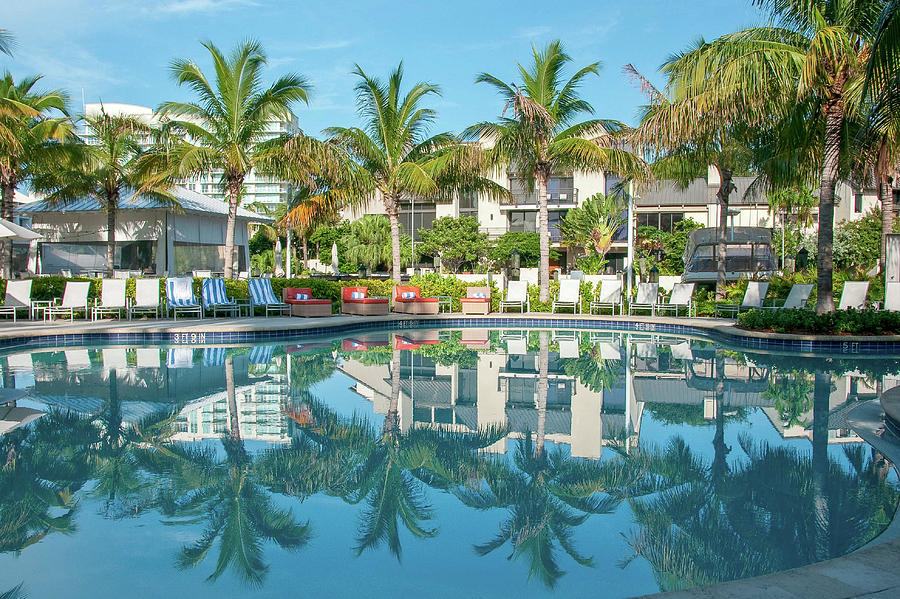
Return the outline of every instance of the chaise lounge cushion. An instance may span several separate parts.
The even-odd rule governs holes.
[[[420,288],[416,286],[395,286],[395,302],[413,302],[417,303],[421,302],[430,303],[437,303],[439,298],[425,298],[420,296]]]
[[[309,305],[320,305],[331,304],[331,300],[313,298],[311,289],[307,288],[296,288],[286,287],[283,291],[283,301],[288,304]],[[298,295],[305,295],[310,299],[297,299]]]
[[[346,303],[363,304],[384,304],[388,303],[388,299],[384,298],[374,298],[366,297],[368,289],[367,287],[342,287],[342,301]],[[363,293],[363,298],[355,298],[351,296],[355,293]]]

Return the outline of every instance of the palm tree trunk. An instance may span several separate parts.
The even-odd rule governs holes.
[[[823,161],[820,180],[819,201],[819,216],[817,246],[817,313],[822,314],[834,311],[833,285],[833,237],[835,192],[840,154],[840,141],[842,124],[844,120],[842,102],[839,95],[834,99],[829,101],[825,115],[826,119]]]
[[[830,521],[830,514],[827,490],[827,478],[829,465],[827,449],[828,445],[828,423],[830,403],[831,383],[831,374],[823,371],[816,371],[814,385],[812,459],[814,496],[817,526],[816,543],[816,558],[820,560],[832,557],[830,549],[830,541],[828,533]]]
[[[236,214],[239,205],[244,176],[241,174],[228,177],[227,183],[229,195],[228,202],[228,213],[226,222],[225,243],[225,251],[224,278],[234,278],[234,250],[235,246],[234,241],[236,221]]]
[[[392,354],[391,365],[391,394],[389,406],[383,425],[383,431],[385,435],[398,433],[400,429],[399,416],[400,375],[400,350],[394,350]]]
[[[2,203],[0,203],[0,217],[9,220],[13,217],[13,204],[15,192],[15,182],[3,172],[2,181],[0,185],[0,196],[2,196]],[[8,279],[12,277],[12,240],[0,240],[0,278]]]
[[[241,443],[241,434],[239,426],[239,415],[236,400],[233,357],[226,354],[225,365],[225,379],[227,404],[229,420],[229,432],[231,439],[237,443]]]
[[[710,470],[710,475],[713,486],[718,489],[724,481],[728,471],[727,456],[730,450],[726,444],[724,434],[725,423],[724,406],[725,388],[724,365],[724,351],[720,349],[715,352],[715,374],[716,378],[715,395],[716,408],[715,423],[716,427],[713,439],[714,457]]]
[[[886,273],[886,235],[893,233],[894,208],[893,199],[892,178],[884,173],[878,175],[878,191],[881,204],[882,218],[881,268],[882,275]]]
[[[108,277],[113,277],[115,265],[116,233],[117,213],[118,196],[113,196],[107,199],[107,246],[106,269]]]
[[[546,432],[547,401],[549,382],[548,376],[549,362],[549,333],[546,331],[539,331],[539,340],[538,367],[539,372],[538,385],[536,391],[536,395],[535,406],[538,414],[538,418],[534,453],[536,457],[543,455]]]
[[[400,238],[399,215],[399,203],[400,199],[398,194],[385,197],[385,203],[390,223],[390,228],[392,252],[392,278],[395,283],[399,283],[401,279],[401,259]]]
[[[305,234],[302,239],[302,251],[304,267],[305,271],[309,269],[308,258],[308,244],[307,239]]]
[[[717,300],[723,300],[726,296],[726,264],[727,222],[729,206],[729,196],[734,187],[732,180],[733,170],[725,168],[719,168],[720,174],[720,184],[716,195],[720,208],[717,251],[717,271],[716,294]]]
[[[540,250],[539,275],[539,300],[543,303],[549,302],[550,298],[549,282],[550,276],[549,257],[550,253],[549,222],[547,188],[550,173],[549,168],[541,166],[537,168],[536,178],[538,213],[538,226]]]

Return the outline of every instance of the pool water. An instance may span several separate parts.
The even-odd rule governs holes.
[[[0,355],[0,594],[18,585],[31,597],[281,597],[297,594],[337,597],[421,595],[435,597],[584,596],[625,597],[770,573],[846,554],[880,535],[896,511],[900,490],[892,464],[853,433],[846,420],[853,407],[898,382],[900,361],[742,353],[699,339],[621,332],[554,330],[412,329],[249,346],[79,347],[22,350]]]

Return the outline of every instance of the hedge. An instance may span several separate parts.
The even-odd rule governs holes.
[[[779,310],[751,310],[738,316],[738,327],[745,329],[780,333],[854,335],[890,335],[900,333],[900,312],[869,310],[853,310],[837,311],[820,315],[811,310],[791,309]]]

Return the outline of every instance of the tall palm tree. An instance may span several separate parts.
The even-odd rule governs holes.
[[[492,197],[503,197],[507,191],[481,175],[486,166],[479,147],[461,142],[452,134],[444,133],[428,136],[428,129],[437,116],[435,110],[424,106],[425,99],[440,94],[439,86],[421,81],[403,92],[403,67],[402,62],[385,80],[366,74],[358,64],[353,72],[359,79],[356,89],[358,111],[364,122],[363,127],[331,127],[324,131],[330,139],[330,146],[343,152],[346,157],[340,178],[316,196],[318,201],[331,209],[364,204],[374,198],[382,201],[390,223],[393,279],[399,283],[402,258],[399,215],[402,201],[413,197],[432,198],[450,197],[454,192],[473,191],[482,192]],[[305,204],[288,215],[290,219],[297,220],[306,209]]]
[[[489,152],[496,164],[505,164],[510,173],[522,178],[530,190],[537,189],[540,243],[540,262],[539,273],[540,301],[549,302],[549,217],[547,201],[547,186],[551,175],[575,170],[614,172],[618,174],[643,178],[645,168],[642,159],[617,147],[606,147],[602,144],[612,142],[612,135],[625,127],[616,121],[600,119],[578,120],[582,116],[594,114],[593,106],[579,96],[579,88],[587,77],[599,74],[600,62],[595,62],[580,69],[568,79],[564,80],[564,69],[572,61],[557,39],[541,50],[533,47],[532,63],[526,67],[518,63],[520,82],[507,83],[492,74],[482,73],[476,77],[476,82],[489,84],[499,92],[504,102],[504,110],[497,122],[480,122],[467,129],[467,136],[492,145]],[[506,116],[506,110],[512,110],[512,116]]]
[[[237,212],[246,176],[262,162],[266,146],[266,132],[273,119],[289,119],[291,106],[297,102],[307,102],[310,87],[305,78],[295,74],[285,75],[265,89],[261,79],[266,57],[259,43],[252,39],[238,46],[227,58],[211,41],[203,42],[211,57],[215,68],[215,83],[211,82],[194,61],[180,59],[172,62],[170,69],[178,84],[188,86],[195,94],[196,102],[164,102],[159,109],[160,117],[169,120],[168,126],[184,132],[188,138],[168,149],[163,158],[175,177],[183,178],[200,173],[222,171],[221,182],[228,198],[228,211],[225,236],[225,278],[233,277],[234,255],[234,232]]]
[[[18,185],[28,182],[33,176],[46,170],[62,159],[59,142],[71,138],[72,128],[66,110],[66,95],[60,91],[42,91],[37,88],[41,76],[27,77],[16,82],[7,71],[0,80],[0,192],[2,199],[0,206],[0,218],[12,219],[15,192]],[[7,278],[11,273],[11,246],[7,240],[0,243],[0,277]]]
[[[14,39],[9,31],[4,29],[0,29],[0,52],[7,55],[11,57],[12,55],[12,50],[14,43]]]
[[[725,35],[679,58],[682,85],[709,92],[713,105],[725,99],[735,115],[770,114],[780,130],[775,156],[782,157],[787,153],[805,152],[816,160],[812,169],[783,169],[781,182],[770,172],[773,185],[797,183],[798,176],[804,179],[818,178],[819,198],[817,312],[833,312],[833,240],[835,189],[839,178],[847,173],[852,157],[849,131],[860,109],[854,91],[862,88],[878,19],[884,2],[877,0],[754,0],[754,4],[767,11],[774,23]]]
[[[71,152],[71,156],[56,167],[33,177],[34,188],[50,193],[47,200],[52,205],[62,205],[89,197],[96,200],[107,214],[107,237],[106,268],[108,276],[112,276],[115,265],[117,216],[122,202],[140,196],[154,199],[164,204],[177,206],[178,202],[171,194],[172,178],[147,174],[142,165],[142,145],[153,132],[149,126],[140,120],[127,115],[111,115],[102,110],[98,115],[85,116],[84,121],[89,135],[94,136],[97,142],[81,144]]]

